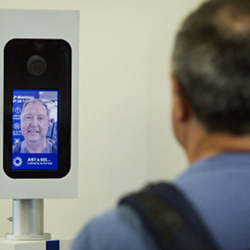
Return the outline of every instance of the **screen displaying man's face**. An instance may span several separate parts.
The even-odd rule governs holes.
[[[56,90],[31,90],[13,89],[13,95],[12,140],[13,138],[12,147],[12,170],[24,170],[28,169],[37,170],[58,170],[58,98],[59,92]]]
[[[42,103],[36,102],[34,103],[30,103],[25,106],[22,111],[21,118],[21,130],[25,140],[29,143],[43,143],[45,142],[48,129],[49,125],[49,119],[47,111],[45,107]]]

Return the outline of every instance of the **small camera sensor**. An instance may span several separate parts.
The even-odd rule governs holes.
[[[46,60],[42,57],[38,55],[33,55],[28,59],[27,64],[27,69],[30,74],[35,76],[39,76],[43,74],[46,70],[47,69],[47,65]]]

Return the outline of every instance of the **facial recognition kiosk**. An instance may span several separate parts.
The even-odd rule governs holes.
[[[0,78],[0,98],[1,102],[0,123],[1,134],[0,139],[0,199],[13,199],[13,205],[12,232],[6,234],[6,238],[0,240],[0,250],[19,249],[27,250],[32,249],[43,250],[47,249],[60,250],[70,250],[71,237],[59,238],[43,231],[43,202],[45,198],[76,198],[78,194],[78,145],[77,141],[78,135],[78,81],[79,11],[38,10],[0,10]]]

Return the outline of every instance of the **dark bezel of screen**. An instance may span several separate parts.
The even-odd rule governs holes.
[[[4,132],[4,146],[3,148],[4,160],[3,164],[5,173],[12,178],[62,178],[70,171],[71,129],[71,47],[65,40],[31,39],[13,39],[8,42],[4,49]],[[13,89],[28,90],[38,90],[43,91],[54,90],[58,91],[58,146],[57,150],[58,160],[58,170],[12,170],[12,143]],[[47,61],[47,68],[46,72],[39,76],[35,76],[29,73],[26,66],[29,58],[36,54],[42,56]]]

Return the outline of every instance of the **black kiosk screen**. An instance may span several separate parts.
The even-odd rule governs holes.
[[[12,39],[5,45],[4,52],[4,129],[3,137],[4,141],[3,154],[4,158],[3,167],[6,174],[12,178],[61,178],[65,176],[69,173],[71,165],[71,89],[71,48],[68,42],[60,39]]]
[[[58,146],[58,142],[57,138],[58,134],[58,91],[54,90],[41,90],[13,89],[13,95],[12,140],[12,170],[58,170],[58,154],[57,150]]]

